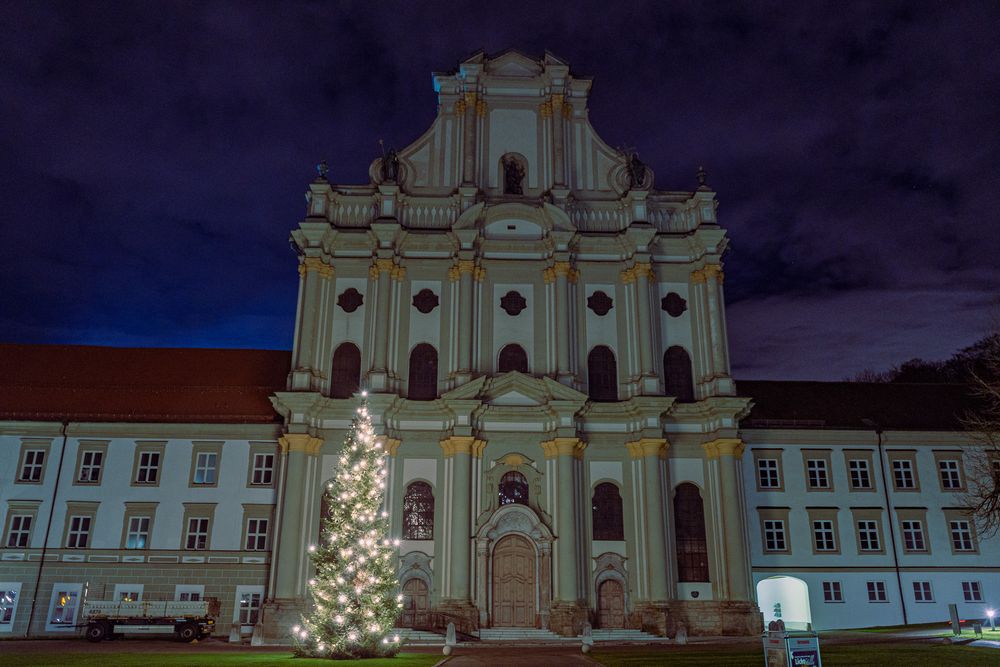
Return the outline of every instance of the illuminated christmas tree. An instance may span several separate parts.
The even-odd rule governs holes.
[[[297,641],[297,653],[302,656],[337,658],[362,658],[395,655],[399,648],[399,637],[391,632],[402,605],[402,596],[397,593],[398,586],[393,556],[399,540],[390,540],[388,515],[381,507],[386,485],[386,453],[374,433],[367,403],[363,398],[340,455],[337,475],[325,491],[329,510],[320,544],[308,547],[316,576],[308,582],[314,605],[311,612],[303,616],[302,625],[292,628]]]

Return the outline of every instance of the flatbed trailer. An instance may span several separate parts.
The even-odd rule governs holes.
[[[201,601],[137,601],[89,601],[84,604],[83,615],[86,619],[85,636],[91,643],[129,634],[158,635],[171,634],[181,641],[188,642],[209,636],[215,628],[215,618],[218,614],[218,601],[213,599]]]

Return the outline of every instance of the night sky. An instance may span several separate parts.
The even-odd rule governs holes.
[[[479,47],[493,53],[512,47],[538,57],[548,49],[594,80],[589,118],[611,146],[632,145],[655,171],[659,189],[695,189],[695,169],[704,163],[732,241],[725,267],[734,376],[747,379],[843,379],[867,367],[881,369],[912,357],[943,358],[985,334],[1000,305],[1000,2],[596,3],[544,8],[501,1],[478,9],[425,2],[203,3],[48,3],[14,0],[0,6],[0,341],[113,345],[290,348],[298,278],[287,235],[305,213],[303,195],[318,159],[329,159],[333,183],[363,184],[380,139],[401,148],[422,134],[437,113],[430,72],[452,69]]]

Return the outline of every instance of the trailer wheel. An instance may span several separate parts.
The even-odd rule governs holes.
[[[108,634],[108,626],[103,623],[90,623],[87,627],[85,634],[87,640],[94,643],[99,642],[106,638]]]
[[[197,638],[198,634],[198,629],[194,624],[186,623],[177,628],[176,633],[179,640],[183,642],[189,642]]]

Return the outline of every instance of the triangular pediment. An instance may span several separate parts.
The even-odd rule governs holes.
[[[548,377],[538,378],[514,371],[492,377],[481,376],[443,395],[442,399],[446,401],[476,400],[488,405],[505,406],[537,407],[554,402],[567,402],[582,405],[587,401],[587,396]]]
[[[527,78],[533,78],[541,75],[543,70],[540,62],[525,55],[515,50],[509,50],[490,58],[486,63],[486,72],[491,75],[496,76]]]

